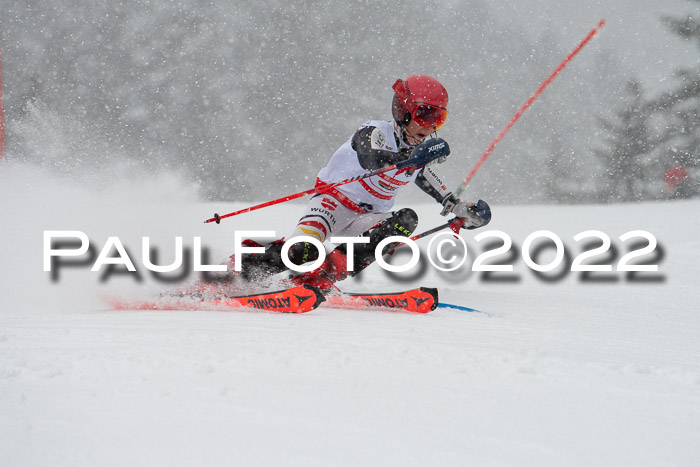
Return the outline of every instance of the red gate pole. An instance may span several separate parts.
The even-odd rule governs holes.
[[[454,195],[459,196],[466,187],[481,166],[508,131],[535,100],[563,69],[597,33],[605,25],[605,20],[601,19],[598,23],[577,46],[558,66],[520,108],[513,117],[492,142],[472,168],[460,186],[455,191]]]

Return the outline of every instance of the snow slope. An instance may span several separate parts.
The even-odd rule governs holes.
[[[215,211],[228,212],[246,203],[217,204],[193,203],[192,191],[174,178],[89,185],[87,181],[69,183],[31,167],[6,164],[0,171],[0,288],[0,465],[306,465],[698,465],[700,450],[700,319],[698,305],[700,201],[608,206],[493,206],[494,219],[488,230],[504,230],[520,248],[527,234],[547,228],[561,237],[574,256],[580,250],[571,237],[590,228],[606,232],[623,251],[618,235],[642,228],[654,234],[664,252],[655,281],[632,282],[621,273],[610,273],[615,282],[581,282],[577,272],[551,282],[537,278],[518,255],[513,260],[515,281],[493,282],[469,271],[470,263],[451,275],[428,269],[419,279],[392,278],[374,266],[363,278],[342,284],[346,290],[396,290],[418,285],[439,287],[441,300],[477,308],[480,314],[441,308],[427,315],[320,308],[303,316],[256,312],[107,312],[100,298],[104,293],[145,294],[166,287],[145,274],[141,284],[128,275],[112,276],[105,284],[87,266],[61,270],[57,283],[42,268],[43,230],[81,230],[100,248],[109,236],[119,236],[139,265],[140,237],[147,236],[163,251],[162,263],[172,258],[173,237],[181,234],[188,246],[199,235],[217,262],[230,253],[234,230],[292,229],[301,205],[287,204],[231,219],[218,226],[201,223]],[[422,230],[442,221],[431,204],[417,206]],[[472,248],[476,231],[462,234]]]

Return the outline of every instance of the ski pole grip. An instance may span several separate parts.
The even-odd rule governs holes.
[[[434,138],[425,141],[416,146],[412,152],[410,158],[405,161],[397,163],[396,166],[399,169],[410,167],[422,167],[434,160],[439,158],[448,156],[450,154],[450,150],[449,146],[445,140],[441,138]]]

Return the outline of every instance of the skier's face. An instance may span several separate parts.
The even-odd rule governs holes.
[[[405,131],[406,137],[407,142],[412,145],[416,145],[420,143],[432,133],[436,130],[436,125],[424,126],[419,125],[415,120],[411,120],[407,126]]]

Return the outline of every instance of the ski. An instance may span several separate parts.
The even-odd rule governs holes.
[[[163,296],[158,299],[147,301],[132,301],[116,299],[107,299],[115,310],[209,310],[213,311],[250,308],[268,311],[288,313],[305,313],[318,307],[325,299],[318,288],[306,285],[272,292],[268,292],[239,296],[230,296],[193,293],[191,294],[185,293]]]
[[[326,296],[326,302],[324,306],[355,309],[359,308],[372,309],[387,309],[419,313],[427,313],[437,308],[438,304],[438,292],[436,288],[430,288],[423,287],[402,292],[390,293],[350,293],[330,294]]]

